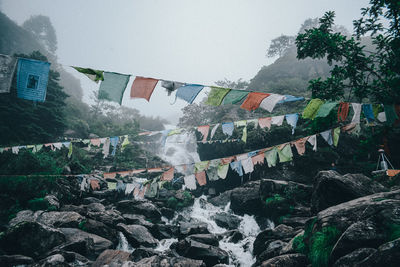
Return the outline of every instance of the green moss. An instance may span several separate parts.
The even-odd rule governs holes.
[[[48,207],[47,211],[57,211],[57,207],[53,205],[52,205]]]
[[[47,210],[49,207],[49,205],[47,201],[43,198],[35,198],[28,201],[28,205],[29,209],[33,211],[42,210]]]
[[[389,231],[388,232],[388,241],[391,241],[400,238],[400,224],[389,224],[388,227]]]
[[[292,245],[294,250],[299,253],[306,254],[308,253],[308,248],[304,241],[304,235],[300,235],[300,236],[295,237],[293,241],[293,245]]]
[[[280,194],[275,194],[274,196],[267,198],[266,198],[265,202],[267,206],[273,204],[280,203],[278,202],[284,201],[284,198],[279,195]]]
[[[330,226],[324,227],[319,231],[314,233],[311,238],[311,244],[309,252],[309,258],[313,266],[320,267],[324,266],[328,266],[330,254],[334,245],[336,242],[340,234],[339,230],[335,227]]]
[[[174,197],[170,197],[167,201],[167,207],[172,209],[176,209],[176,208],[178,204],[178,200]]]
[[[78,228],[84,231],[88,230],[87,229],[85,226],[85,224],[88,222],[85,220],[83,220],[79,223]]]

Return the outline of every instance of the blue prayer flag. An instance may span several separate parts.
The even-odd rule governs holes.
[[[372,106],[371,104],[363,104],[362,107],[363,112],[368,122],[369,123],[374,122],[375,119]]]
[[[17,77],[17,94],[18,98],[21,98],[35,101],[44,102],[45,100],[50,67],[50,63],[31,59],[19,58],[18,62]]]
[[[117,136],[115,137],[110,137],[110,143],[113,147],[113,150],[111,154],[113,156],[115,156],[117,146],[119,141],[119,137]]]
[[[287,114],[285,117],[288,124],[292,126],[292,134],[294,134],[294,129],[296,128],[299,115],[296,113],[292,114]]]
[[[290,95],[285,95],[285,99],[282,100],[277,103],[279,104],[289,102],[299,101],[303,101],[304,99],[304,97],[298,97]]]
[[[243,171],[241,161],[234,161],[230,163],[230,167],[233,168],[231,169],[238,173],[239,176],[243,176]]]
[[[224,134],[231,136],[233,133],[234,127],[234,123],[232,122],[225,122],[223,123],[222,124],[222,130]]]
[[[176,97],[180,98],[186,101],[191,104],[199,93],[204,87],[205,86],[193,84],[188,84],[178,88],[176,95]]]

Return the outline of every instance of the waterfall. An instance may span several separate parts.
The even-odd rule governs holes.
[[[118,236],[119,242],[116,248],[118,250],[125,251],[130,253],[134,251],[134,249],[128,242],[126,238],[122,232],[118,232]]]

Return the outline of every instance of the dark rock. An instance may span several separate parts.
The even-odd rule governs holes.
[[[332,206],[358,198],[376,193],[387,191],[387,189],[382,185],[361,174],[351,174],[341,175],[334,171],[320,171],[315,178],[314,191],[312,195],[311,208],[312,212],[317,212]]]
[[[22,254],[30,257],[37,258],[41,255],[52,249],[52,248],[65,242],[66,239],[63,233],[60,231],[38,223],[36,222],[23,222],[11,227],[1,236],[0,241],[1,249],[9,254]]]
[[[126,237],[130,244],[134,247],[144,246],[145,247],[156,247],[158,243],[158,242],[151,234],[147,229],[146,227],[139,225],[126,225],[121,223],[117,225],[117,229],[119,229]]]
[[[126,266],[139,267],[161,266],[164,267],[204,267],[205,265],[203,261],[202,260],[198,260],[190,259],[182,257],[176,257],[170,258],[165,256],[161,256],[155,255],[153,256],[148,258],[144,258],[138,262],[134,264],[130,264]]]
[[[242,233],[240,231],[234,230],[232,235],[229,237],[228,241],[233,243],[237,243],[244,238]]]
[[[257,257],[257,263],[259,264],[267,260],[280,255],[281,250],[288,244],[280,240],[276,240],[269,243],[267,248]]]
[[[175,210],[169,208],[163,207],[160,209],[162,216],[163,216],[169,219],[172,219],[173,218],[175,214]]]
[[[179,255],[193,259],[200,259],[204,261],[207,266],[212,266],[216,264],[221,263],[228,264],[229,260],[228,253],[221,249],[217,247],[200,243],[196,241],[188,239],[185,239],[180,241],[176,244],[175,249]]]
[[[104,205],[100,203],[96,202],[92,203],[89,203],[91,204],[85,205],[83,206],[87,213],[92,212],[104,212],[106,209]]]
[[[163,188],[161,188],[158,192],[158,198],[163,199],[167,199],[174,196],[174,195],[173,191]]]
[[[292,227],[299,227],[304,228],[304,227],[306,223],[310,218],[311,217],[283,217],[281,221],[281,223]]]
[[[217,225],[224,228],[231,230],[236,229],[239,227],[240,223],[240,219],[234,215],[225,212],[221,212],[214,215],[213,218]]]
[[[344,256],[339,259],[334,263],[333,267],[341,267],[354,266],[359,263],[366,258],[376,252],[376,249],[372,248],[360,248]]]
[[[90,219],[85,219],[84,224],[82,223],[81,229],[89,233],[91,233],[112,241],[114,245],[118,244],[118,240],[117,231],[101,222]]]
[[[140,247],[133,251],[131,255],[131,259],[136,262],[142,260],[143,258],[147,258],[151,257],[155,255],[160,255],[161,253],[150,248]]]
[[[266,250],[270,242],[274,241],[275,240],[286,240],[290,239],[300,232],[301,230],[300,231],[293,228],[292,227],[281,224],[282,225],[279,225],[273,229],[267,229],[258,234],[253,244],[253,255],[257,256],[261,254],[264,250]]]
[[[83,207],[81,204],[81,206],[69,205],[65,205],[60,208],[60,211],[67,211],[76,212],[84,216],[86,215],[86,211]]]
[[[78,227],[79,223],[84,219],[81,215],[75,212],[60,211],[53,211],[49,212],[39,211],[34,212],[29,210],[25,210],[17,213],[16,217],[12,219],[9,223],[10,226],[13,226],[21,222],[27,221],[32,222],[38,222],[45,225],[53,227]]]
[[[379,247],[378,247],[377,251],[355,266],[360,267],[371,267],[380,266],[391,267],[395,267],[399,266],[400,260],[400,238],[384,244]]]
[[[30,265],[34,263],[34,260],[30,257],[25,256],[21,255],[1,255],[0,258],[0,266],[7,267],[9,267],[21,265]]]
[[[83,199],[82,202],[85,206],[86,205],[93,203],[100,203],[103,201],[99,199],[94,197],[87,197]]]
[[[53,207],[58,210],[60,208],[60,204],[59,201],[56,196],[52,195],[46,195],[44,198],[45,202],[46,200],[48,204],[48,207]]]
[[[99,221],[111,227],[115,227],[118,223],[125,223],[125,219],[121,216],[120,212],[116,210],[107,210],[103,212],[89,212],[88,211],[87,216],[97,221]]]
[[[54,254],[40,261],[39,264],[40,267],[57,266],[63,267],[63,266],[67,267],[71,266],[67,263],[66,264],[65,258],[60,254]]]
[[[156,224],[152,226],[154,227],[149,228],[149,230],[155,238],[159,239],[159,240],[163,239],[172,238],[179,235],[179,227],[174,225],[158,224]]]
[[[264,207],[260,197],[260,181],[256,181],[254,182],[250,182],[241,187],[233,189],[231,195],[231,203],[230,208],[236,213],[241,215],[246,214],[252,214],[257,215],[261,215]]]
[[[214,205],[215,206],[223,207],[227,205],[230,202],[232,190],[228,190],[215,197],[208,199],[208,202]]]
[[[117,203],[117,209],[123,213],[140,214],[144,215],[145,217],[153,222],[157,222],[160,221],[161,217],[161,212],[153,203],[146,201],[128,200],[124,200]]]
[[[212,234],[195,234],[187,237],[188,238],[195,241],[205,244],[214,246],[218,246],[219,244],[218,239]]]
[[[376,248],[380,245],[385,242],[386,236],[385,229],[382,227],[377,225],[369,220],[357,222],[348,227],[338,240],[332,250],[331,255],[331,260],[334,262],[339,258],[359,248],[367,247],[372,248]]]
[[[138,224],[144,226],[149,229],[150,228],[154,226],[154,224],[146,220],[146,218],[144,215],[136,214],[123,214],[122,216],[125,220],[127,224]]]
[[[113,247],[113,243],[109,240],[94,234],[91,234],[78,229],[72,228],[59,228],[65,236],[68,243],[68,249],[66,248],[65,250],[70,250],[78,253],[92,260],[96,259],[99,254],[104,250],[109,249]]]
[[[183,236],[191,235],[196,234],[208,234],[209,232],[206,223],[196,222],[182,222],[180,225],[180,234]]]
[[[283,255],[272,258],[266,261],[262,262],[261,266],[264,267],[302,267],[307,266],[308,261],[307,260],[306,256],[302,254],[285,254],[287,255]]]
[[[290,181],[277,180],[267,179],[262,179],[260,186],[260,195],[264,198],[275,196],[273,195],[278,194],[281,196],[289,199],[295,203],[301,202],[302,203],[309,203],[311,196],[313,187],[308,185],[303,184]]]
[[[281,253],[282,254],[289,254],[294,253],[296,252],[293,247],[293,243],[296,237],[304,235],[304,231],[303,230],[300,232],[295,236],[282,248]]]
[[[131,257],[130,253],[118,250],[112,250],[108,249],[104,251],[97,257],[97,258],[95,262],[93,263],[92,267],[99,267],[112,264],[122,264],[127,261],[131,261]]]

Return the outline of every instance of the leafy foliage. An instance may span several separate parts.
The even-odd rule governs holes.
[[[292,36],[282,35],[272,40],[267,52],[267,57],[273,57],[277,56],[281,57],[287,50],[289,48],[294,44],[295,38]]]
[[[330,226],[322,227],[321,231],[315,232],[311,238],[311,244],[309,252],[309,258],[313,266],[328,266],[330,254],[340,234],[336,227]]]

